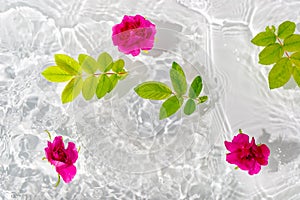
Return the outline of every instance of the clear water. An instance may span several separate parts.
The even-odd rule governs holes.
[[[2,28],[0,34],[0,114],[1,118],[0,163],[0,199],[234,199],[300,199],[300,131],[300,92],[293,81],[280,90],[268,91],[267,76],[269,68],[258,65],[257,56],[259,49],[249,42],[253,36],[267,25],[277,25],[284,20],[299,21],[299,1],[220,0],[204,1],[200,0],[138,1],[98,1],[94,0],[74,1],[65,1],[3,0],[0,6],[0,22]],[[115,58],[124,57],[130,76],[119,85],[111,95],[102,100],[85,101],[80,97],[71,104],[61,105],[60,94],[64,84],[49,83],[41,77],[40,72],[46,67],[53,64],[53,54],[58,53],[65,53],[75,57],[80,53],[86,53],[95,56],[104,51],[111,53]],[[157,120],[159,102],[146,101],[136,97],[132,89],[135,85],[146,80],[158,80],[168,83],[168,70],[173,59],[183,64],[189,81],[200,72],[205,82],[205,92],[211,99],[193,115],[185,118],[181,113],[165,121]],[[111,26],[120,22],[124,14],[133,15],[139,13],[152,20],[159,27],[154,50],[149,53],[134,58],[122,55],[111,43]],[[270,164],[262,169],[260,174],[251,176],[226,163],[223,141],[232,137],[239,128],[256,137],[258,142],[267,143],[271,150]],[[42,160],[47,139],[44,128],[63,136],[66,140],[74,141],[82,147],[77,164],[78,173],[71,184],[62,184],[56,189],[51,186],[56,182],[56,171],[46,162]]]

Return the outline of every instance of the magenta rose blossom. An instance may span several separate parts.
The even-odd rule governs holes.
[[[58,174],[63,178],[64,182],[68,183],[72,180],[76,173],[76,167],[73,165],[76,161],[78,157],[78,152],[74,143],[73,142],[69,142],[67,147],[65,150],[64,143],[62,137],[63,136],[56,136],[53,141],[52,144],[49,140],[48,143],[48,147],[45,148],[45,152],[47,160],[53,165],[54,165]]]
[[[261,169],[262,164],[263,166],[268,164],[268,158],[270,154],[270,150],[269,149],[265,144],[257,145],[255,144],[255,140],[253,136],[250,143],[249,142],[249,136],[246,134],[240,132],[240,134],[239,134],[233,138],[232,142],[224,141],[227,150],[231,152],[226,155],[226,161],[232,164],[236,164],[238,168],[248,171],[248,174],[252,175],[258,173]]]
[[[154,37],[156,33],[156,29],[154,24],[153,24],[148,20],[146,20],[143,16],[139,15],[133,16],[129,16],[125,15],[121,23],[117,24],[112,27],[112,31],[113,31],[112,35],[113,45],[118,46],[118,50],[126,54],[131,54],[132,56],[136,56],[140,54],[140,50],[152,50],[154,43]]]

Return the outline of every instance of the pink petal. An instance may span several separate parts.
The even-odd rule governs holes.
[[[242,144],[249,144],[249,136],[245,134],[241,133],[235,136],[234,137],[232,141],[233,143]]]
[[[240,158],[240,153],[236,152],[232,152],[234,153],[228,153],[226,156],[226,161],[231,164],[236,164],[236,166],[239,162]]]
[[[249,169],[248,173],[249,175],[253,175],[259,173],[259,172],[261,169],[261,165],[259,163],[255,162],[254,162],[252,167]]]
[[[69,142],[68,145],[67,150],[66,148],[66,153],[68,157],[68,162],[71,162],[71,164],[75,163],[78,157],[78,152],[76,148],[76,146],[73,142]]]
[[[240,145],[238,144],[226,141],[224,143],[227,150],[231,152],[233,152],[239,149],[240,147]]]
[[[53,141],[52,146],[53,144],[53,148],[56,147],[62,147],[64,150],[64,145],[63,141],[62,136],[56,136]]]
[[[73,179],[76,174],[76,170],[77,171],[75,166],[73,165],[68,165],[70,166],[66,166],[56,167],[57,174],[58,173],[63,178],[64,182],[69,183]]]
[[[270,149],[266,146],[268,145],[263,144],[259,146],[259,147],[261,151],[264,156],[264,157],[268,158],[268,157],[270,154]]]

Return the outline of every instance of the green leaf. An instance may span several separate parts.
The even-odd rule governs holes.
[[[203,85],[202,84],[202,78],[200,76],[196,76],[198,77],[195,77],[189,89],[189,97],[193,99],[198,97],[200,94],[202,90]]]
[[[292,63],[291,62],[288,58],[284,57],[285,58],[281,58],[274,66],[271,70],[268,77],[269,81],[269,85],[270,89],[278,88],[282,86],[288,82],[291,76],[291,73],[290,68],[292,67]]]
[[[187,90],[187,84],[185,75],[183,70],[182,70],[181,66],[176,63],[177,62],[173,62],[172,65],[172,67],[170,71],[170,76],[173,87],[176,93],[181,96],[185,94]]]
[[[187,115],[191,115],[196,109],[196,105],[193,99],[188,99],[188,100],[185,105],[184,109],[184,113]]]
[[[111,86],[109,90],[108,91],[109,94],[114,88],[118,82],[118,78],[117,74],[112,74],[109,78],[111,82]]]
[[[55,82],[64,82],[70,80],[73,76],[59,67],[57,66],[52,66],[47,68],[41,73],[48,81]]]
[[[272,64],[278,61],[282,56],[284,52],[282,48],[282,46],[277,43],[273,44],[272,44],[266,47],[260,52],[259,57],[259,63],[262,64],[267,65]]]
[[[300,52],[295,52],[297,53],[293,53],[290,57],[291,62],[296,65],[296,67],[300,68]]]
[[[179,99],[175,96],[172,96],[166,100],[162,105],[160,109],[159,119],[161,120],[166,118],[174,114],[178,111],[182,104],[181,104]]]
[[[100,54],[97,61],[98,61],[99,65],[99,70],[103,72],[104,72],[107,67],[109,67],[110,64],[113,63],[113,60],[111,56],[106,52],[103,52],[105,53]]]
[[[115,62],[114,63],[112,66],[112,70],[117,73],[121,72],[124,67],[125,63],[123,59],[120,59]]]
[[[70,102],[76,98],[80,93],[82,88],[83,82],[82,78],[80,77],[75,77],[66,85],[62,93],[61,99],[62,97],[62,103],[66,103]]]
[[[299,51],[300,49],[300,35],[298,34],[293,34],[291,35],[284,40],[284,44],[283,46],[284,50],[291,52]]]
[[[160,82],[148,81],[150,82],[145,82],[141,84],[134,88],[135,92],[141,97],[145,99],[158,100],[162,100],[167,98],[172,94],[172,90],[165,84]]]
[[[92,75],[90,76],[84,80],[82,90],[82,94],[85,99],[85,100],[89,100],[93,98],[94,94],[95,94],[98,83],[98,77],[96,77]]]
[[[300,87],[300,69],[296,68],[294,68],[293,73],[293,77],[298,86]]]
[[[276,36],[275,33],[267,29],[267,31],[259,33],[251,40],[252,43],[258,46],[266,46],[270,44],[274,44],[276,40]]]
[[[201,96],[200,98],[199,96],[198,104],[200,104],[206,102],[208,100],[208,96]]]
[[[72,75],[77,75],[81,73],[81,69],[79,63],[71,57],[67,55],[61,54],[56,54],[55,57],[55,61],[57,66],[58,66],[65,71]]]
[[[98,63],[97,63],[95,59],[90,56],[84,54],[80,54],[78,58],[80,64],[82,68],[86,73],[90,74],[94,74],[98,68],[100,68]]]
[[[278,37],[282,39],[284,39],[289,36],[293,34],[295,32],[296,24],[294,22],[288,21],[287,21],[283,22],[283,23],[279,25],[278,30]]]
[[[102,74],[99,79],[99,80],[96,90],[96,94],[98,98],[99,99],[103,97],[107,94],[111,87],[111,83],[112,84],[110,79],[106,74]]]

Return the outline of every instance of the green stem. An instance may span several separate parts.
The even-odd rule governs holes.
[[[78,150],[78,154],[80,152],[81,148],[79,145],[77,152]]]
[[[239,133],[243,133],[241,128],[240,130],[239,128]]]
[[[48,130],[44,130],[48,135],[49,139],[52,140],[51,138],[51,134]]]
[[[58,179],[54,187],[57,187],[60,183],[60,175],[58,173]]]

